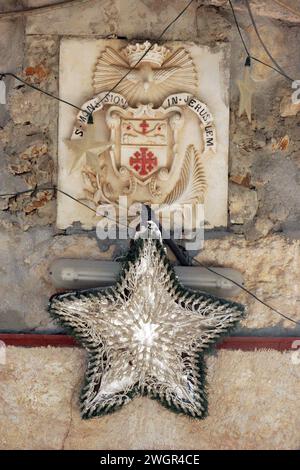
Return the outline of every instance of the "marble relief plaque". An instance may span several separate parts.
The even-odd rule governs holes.
[[[163,44],[153,44],[149,52],[145,55],[151,44],[147,42],[131,43],[121,40],[66,38],[61,41],[60,54],[60,96],[81,108],[80,112],[60,102],[59,121],[59,164],[58,187],[95,209],[102,205],[111,205],[118,209],[121,197],[126,197],[128,206],[136,202],[144,202],[157,205],[159,214],[169,214],[187,204],[192,205],[203,204],[206,227],[227,226],[228,150],[228,132],[229,124],[228,93],[227,46],[221,46],[214,50],[192,43],[170,42]],[[63,195],[58,194],[57,225],[63,229],[78,221],[86,229],[93,228],[101,217]],[[88,122],[92,113],[93,124]],[[126,78],[119,82],[126,73]]]

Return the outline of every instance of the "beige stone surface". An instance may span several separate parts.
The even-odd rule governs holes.
[[[300,321],[299,301],[300,297],[300,241],[284,239],[278,235],[269,235],[257,241],[250,241],[244,240],[243,236],[230,236],[223,239],[206,240],[202,254],[196,258],[208,266],[220,266],[233,268],[239,270],[244,277],[244,283],[245,287],[277,309],[296,320]],[[293,324],[265,307],[243,291],[236,299],[246,305],[246,316],[240,326],[251,328],[264,328],[278,325],[283,333],[285,328],[294,328]]]
[[[292,101],[292,97],[288,96],[286,96],[282,98],[280,105],[280,113],[282,117],[284,117],[295,116],[300,110],[300,103],[293,103]]]
[[[293,363],[292,352],[281,353],[274,351],[246,352],[236,351],[220,351],[217,356],[209,356],[208,361],[209,415],[203,422],[175,414],[147,398],[136,399],[122,409],[110,415],[86,421],[81,420],[78,410],[77,399],[84,371],[85,353],[78,348],[23,348],[7,347],[7,366],[0,366],[0,397],[1,403],[0,436],[0,449],[7,449],[252,449],[300,449],[300,365]]]
[[[80,35],[85,36],[91,34],[104,37],[115,35],[131,39],[141,37],[156,38],[169,22],[173,20],[186,5],[186,0],[173,0],[166,5],[159,0],[145,0],[137,4],[137,0],[100,0],[86,0],[69,8],[53,9],[44,13],[34,14],[27,19],[26,34]],[[170,39],[189,39],[196,35],[196,13],[197,5],[195,1],[194,3],[176,25],[176,28],[170,28],[164,37]]]
[[[231,224],[243,224],[251,221],[254,217],[257,211],[258,207],[257,192],[241,185],[233,184],[229,186],[231,195],[229,205],[230,219]]]

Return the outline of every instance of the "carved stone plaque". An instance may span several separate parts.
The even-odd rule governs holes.
[[[59,123],[59,164],[58,187],[96,210],[102,205],[111,205],[118,209],[122,197],[126,197],[128,206],[138,202],[157,205],[158,214],[172,211],[185,205],[204,204],[205,226],[210,227],[227,226],[228,147],[228,129],[229,125],[228,92],[227,47],[223,46],[213,50],[193,43],[172,42],[163,44],[145,42],[131,43],[121,40],[69,38],[62,40],[60,52],[60,97],[77,105],[81,112],[60,102]],[[100,218],[92,211],[64,195],[58,194],[57,226],[64,229],[78,221],[86,229],[94,227]],[[92,114],[93,124],[88,122]]]

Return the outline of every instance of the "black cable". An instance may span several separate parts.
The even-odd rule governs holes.
[[[31,194],[31,197],[35,195],[37,192],[44,191],[54,191],[62,194],[68,197],[74,201],[77,202],[83,206],[87,208],[96,214],[97,214],[97,210],[94,209],[87,204],[86,204],[79,199],[76,198],[70,194],[58,188],[58,187],[54,185],[49,187],[47,186],[36,187],[26,190],[20,191],[13,193],[4,193],[0,194],[0,197],[17,197],[20,195],[27,194]],[[116,222],[116,220],[106,215],[102,215],[104,217],[111,221]],[[122,226],[127,227],[127,225],[123,223],[118,222],[119,225],[124,225]]]
[[[270,64],[268,64],[261,60],[251,55],[250,58],[259,63],[260,63],[265,66],[269,68],[270,68],[275,71],[289,80],[293,80],[289,78],[286,74],[282,74],[280,71]]]
[[[52,98],[69,105],[76,109],[80,111],[85,112],[88,117],[88,124],[93,124],[93,118],[92,114],[85,110],[46,91],[41,89],[38,87],[27,82],[18,76],[10,72],[0,72],[0,79],[6,76],[11,76],[22,83]],[[146,50],[133,67],[128,70],[121,78],[105,95],[97,104],[100,105],[120,84],[139,64],[145,57],[155,44],[153,42]],[[164,29],[157,39],[160,40],[167,31],[185,12],[194,1],[195,0],[190,0],[186,6],[180,12]]]
[[[73,196],[61,190],[54,185],[50,187],[44,186],[40,187],[36,187],[26,190],[20,191],[13,193],[6,193],[0,194],[0,197],[17,197],[20,195],[27,194],[31,194],[31,197],[35,195],[37,192],[44,191],[54,191],[59,192],[65,195],[96,213],[97,213],[97,211],[81,201],[81,200],[77,199]]]
[[[280,71],[282,75],[286,77],[289,81],[293,81],[295,80],[290,77],[289,77],[277,62],[271,54],[262,39],[256,24],[250,5],[249,0],[245,0],[247,9],[253,26],[256,34],[264,50],[277,69],[278,73]]]
[[[93,121],[92,114],[85,110],[79,107],[72,103],[58,97],[26,81],[21,78],[13,73],[9,72],[0,72],[0,79],[4,79],[2,78],[6,76],[11,76],[25,85],[46,95],[50,97],[66,104],[80,111],[85,112],[88,117],[88,123],[92,125]]]
[[[249,295],[268,308],[284,318],[296,324],[300,325],[300,322],[294,320],[268,304],[246,288],[234,280],[206,266],[196,259],[192,257],[191,261],[195,262],[202,267],[215,274],[231,282],[247,293]],[[49,187],[37,187],[30,189],[21,191],[14,193],[4,193],[0,194],[0,197],[16,197],[23,194],[31,193],[31,196],[40,191],[56,191],[68,197],[89,209],[97,214],[97,211],[73,196],[66,192],[60,189],[55,186]],[[182,265],[191,266],[190,258],[186,254],[185,252],[178,247],[174,240],[170,239],[164,239],[164,241],[169,247],[173,252]],[[153,213],[149,206],[146,206],[148,213],[148,219],[151,214],[151,220],[153,220]],[[106,215],[102,215],[109,220],[116,222],[115,219],[110,218]],[[127,227],[127,224],[120,224],[122,225]],[[162,229],[160,228],[162,232],[163,233]]]
[[[151,220],[157,225],[162,237],[163,241],[169,248],[182,266],[190,266],[191,264],[189,259],[184,252],[178,245],[173,238],[165,237],[165,231],[163,227],[157,219],[154,212],[149,205],[145,205],[148,215],[148,220]]]
[[[252,292],[234,280],[206,266],[196,259],[192,257],[192,260],[202,267],[203,267],[209,271],[231,282],[237,286],[263,305],[284,318],[300,326],[300,322],[297,321],[284,314],[267,303],[263,300],[261,299]]]
[[[80,3],[90,1],[88,0],[62,0],[64,1],[59,1],[55,3],[26,8],[21,10],[12,10],[0,12],[0,19],[5,18],[11,16],[21,16],[25,14],[33,13],[37,11],[39,12],[57,9],[57,8],[62,7],[66,7],[72,4]]]
[[[116,90],[116,89],[121,83],[132,71],[136,69],[136,68],[145,57],[148,53],[153,47],[154,43],[148,47],[144,53],[138,60],[134,65],[135,66],[131,67],[105,95],[99,102],[98,105],[102,103],[108,97],[110,93]],[[190,0],[183,10],[181,10],[179,14],[166,26],[162,32],[156,39],[156,41],[159,41],[164,35],[167,31],[185,12],[194,1],[195,0]]]
[[[283,76],[290,81],[295,81],[290,77],[279,67],[279,69],[251,55],[249,50],[246,44],[241,31],[233,5],[231,0],[228,0],[230,5],[235,23],[236,26],[240,37],[248,58],[249,58],[275,71],[279,74]],[[262,42],[262,40],[260,36],[257,28],[255,23],[255,25],[255,29],[258,36],[261,42]],[[276,61],[272,58],[271,60],[277,65]],[[266,47],[264,44],[263,46],[266,51]],[[254,24],[255,22],[253,17]]]
[[[232,12],[237,29],[242,42],[245,50],[247,54],[248,57],[250,57],[250,53],[248,49],[242,34],[241,29],[239,25],[235,11],[232,3],[231,0],[229,0],[229,2]]]

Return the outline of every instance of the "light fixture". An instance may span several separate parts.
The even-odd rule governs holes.
[[[97,287],[103,287],[114,284],[120,271],[120,263],[111,261],[72,259],[59,259],[54,261],[50,268],[49,273],[53,283],[57,288],[77,289]],[[189,288],[201,290],[223,297],[236,295],[240,292],[240,288],[228,280],[223,278],[217,274],[207,271],[204,267],[192,266],[175,266],[175,271],[180,281]],[[220,268],[216,267],[212,269],[240,284],[243,284],[243,277],[238,271],[228,268]]]

